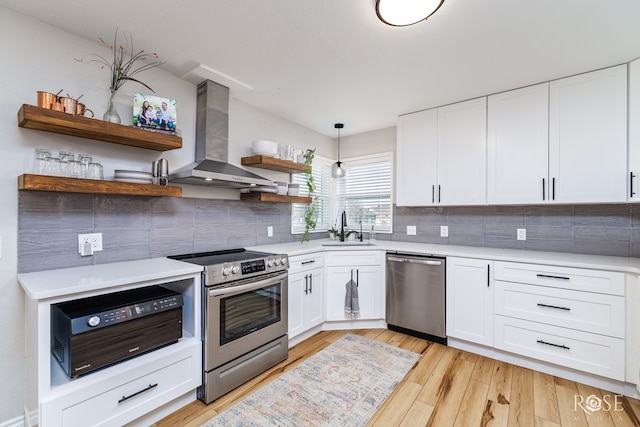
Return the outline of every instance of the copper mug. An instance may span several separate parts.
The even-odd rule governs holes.
[[[86,112],[89,112],[90,113],[90,117],[94,117],[94,115],[93,111],[87,108],[85,104],[78,102],[77,101],[76,111],[76,115],[83,116],[84,116]]]
[[[76,115],[77,113],[77,100],[69,97],[60,97],[60,102],[62,105],[63,111],[66,113]]]
[[[53,109],[55,105],[60,101],[57,95],[49,92],[41,91],[37,91],[37,106],[41,108],[49,109]]]

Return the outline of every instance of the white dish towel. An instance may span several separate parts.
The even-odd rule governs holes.
[[[352,277],[346,284],[345,307],[345,318],[350,319],[355,319],[359,317],[360,313],[358,290],[357,284]]]

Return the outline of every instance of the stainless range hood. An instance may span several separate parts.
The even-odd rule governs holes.
[[[228,88],[210,80],[206,80],[199,84],[197,90],[195,162],[173,172],[169,177],[170,183],[203,185],[230,188],[244,188],[256,185],[273,185],[272,181],[252,173],[240,167],[228,163],[228,128],[229,92]]]

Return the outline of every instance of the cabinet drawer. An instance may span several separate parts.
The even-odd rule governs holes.
[[[92,425],[99,426],[122,425],[147,412],[150,408],[160,406],[181,394],[173,392],[174,390],[187,387],[184,392],[191,388],[193,381],[192,357],[188,357],[156,371],[138,378],[64,409],[62,413],[62,426],[83,426]]]
[[[302,255],[298,255],[289,257],[289,272],[294,273],[298,270],[305,270],[311,268],[324,267],[324,252],[319,252],[317,253],[313,253]]]
[[[625,361],[624,357],[625,343],[623,339],[615,338],[594,334],[512,318],[496,315],[495,320],[495,347],[499,349],[598,375],[618,380],[623,381]]]
[[[624,296],[625,288],[625,273],[586,269],[519,263],[495,262],[494,280],[500,280],[569,289]]]
[[[382,253],[379,251],[337,251],[333,252],[328,252],[326,260],[327,266],[362,266],[367,265],[380,266],[382,263]]]
[[[496,314],[518,318],[563,327],[620,338],[625,338],[625,297],[599,294],[500,281],[496,280],[494,288],[495,295],[494,304]]]

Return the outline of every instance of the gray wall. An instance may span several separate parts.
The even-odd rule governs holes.
[[[19,192],[18,239],[18,272],[27,272],[196,252],[287,242],[300,240],[301,235],[290,235],[291,204],[253,203],[231,200],[213,200],[189,198],[164,198],[37,192]],[[378,234],[378,239],[430,243],[622,256],[640,257],[640,206],[629,204],[609,205],[497,206],[417,208],[395,207],[393,234]],[[80,257],[77,248],[77,233],[103,232],[104,250],[90,257]],[[516,241],[516,228],[527,228],[527,241]],[[417,236],[406,236],[406,225],[416,225]],[[441,225],[449,225],[449,238],[439,237]],[[274,226],[274,237],[267,237],[267,226]],[[316,233],[311,238],[325,238],[325,233]]]

